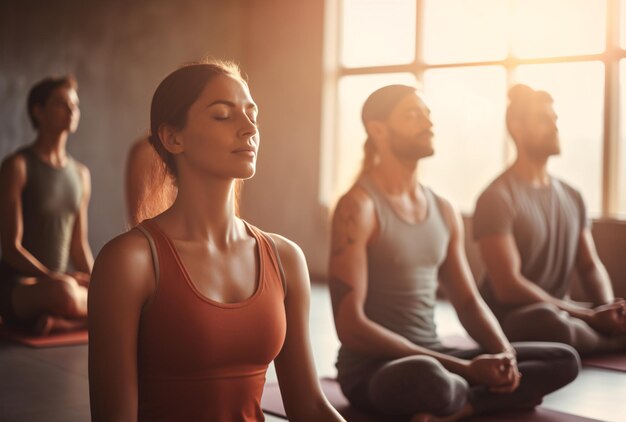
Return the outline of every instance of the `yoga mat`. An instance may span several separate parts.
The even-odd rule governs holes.
[[[0,339],[6,340],[29,346],[35,348],[53,347],[62,346],[85,344],[88,342],[88,333],[86,329],[63,333],[55,333],[44,336],[34,336],[15,329],[10,328],[3,324],[0,324]]]
[[[504,412],[491,415],[477,416],[466,419],[469,422],[555,422],[601,422],[598,420],[565,413],[540,407],[536,407],[534,410],[515,412]]]
[[[321,378],[320,382],[323,391],[328,400],[333,406],[347,421],[362,422],[388,422],[384,419],[375,417],[359,411],[351,407],[348,401],[343,394],[338,383],[334,379],[328,378]],[[264,412],[286,419],[286,416],[278,384],[276,383],[268,383],[265,386],[261,402],[261,406]]]
[[[622,352],[621,354],[611,354],[605,355],[588,357],[581,360],[584,366],[588,366],[612,370],[626,372],[626,353]]]
[[[540,407],[538,407],[533,410],[518,412],[505,412],[492,415],[478,416],[472,417],[464,420],[475,422],[497,422],[495,421],[517,422],[599,422],[597,420],[575,415],[565,413]],[[342,393],[338,383],[334,379],[328,378],[322,378],[320,381],[323,391],[329,401],[344,417],[349,422],[388,422],[390,418],[378,417],[361,412],[351,407],[348,401]],[[269,383],[265,385],[261,405],[264,412],[279,417],[286,418],[278,383]]]

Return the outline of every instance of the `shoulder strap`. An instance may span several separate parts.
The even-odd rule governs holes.
[[[262,234],[267,238],[270,245],[273,251],[273,255],[274,255],[279,272],[285,295],[287,295],[287,286],[286,279],[284,271],[280,257],[275,243],[271,236],[264,233]]]
[[[154,239],[151,232],[149,228],[147,228],[145,222],[142,222],[134,227],[134,229],[138,229],[147,239],[150,247],[155,277],[155,293],[159,286],[160,276],[160,269],[158,253]],[[148,308],[152,301],[149,301],[144,307],[143,311]]]
[[[428,187],[422,185],[422,187],[429,203],[430,212],[436,211],[439,217],[439,219],[444,225],[449,234],[453,231],[449,218],[446,215],[442,207],[443,199]]]
[[[242,219],[242,220],[247,228],[254,233],[259,241],[259,248],[261,248],[260,241],[262,238],[269,246],[269,250],[266,251],[268,255],[272,261],[275,267],[278,271],[282,286],[285,298],[287,294],[287,285],[283,267],[280,258],[276,245],[271,236],[254,226]],[[260,260],[264,257],[260,256]],[[259,252],[262,253],[261,249]]]

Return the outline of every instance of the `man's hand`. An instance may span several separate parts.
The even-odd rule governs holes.
[[[514,391],[519,386],[521,375],[517,367],[517,363],[514,355],[510,351],[497,354],[484,354],[476,357],[469,363],[469,381],[477,384],[486,385],[492,393],[509,393]]]
[[[593,314],[588,322],[591,327],[604,334],[612,336],[626,334],[626,300],[620,298],[609,304],[599,306],[593,309]]]

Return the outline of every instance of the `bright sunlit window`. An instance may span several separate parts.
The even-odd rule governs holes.
[[[626,94],[626,65],[619,60],[626,59],[626,0],[388,0],[326,0],[337,12],[338,54],[334,79],[337,111],[333,116],[335,129],[332,155],[333,180],[331,191],[324,196],[336,200],[354,181],[360,168],[365,133],[360,120],[361,107],[367,95],[383,85],[400,82],[417,84],[431,110],[434,127],[435,155],[422,161],[419,169],[423,182],[452,201],[464,212],[471,213],[478,195],[514,158],[514,148],[507,133],[504,120],[508,88],[519,82],[547,91],[554,97],[563,152],[550,160],[549,170],[582,192],[591,216],[618,216],[626,219],[626,111],[616,106]],[[617,122],[618,131],[605,128],[610,121]],[[618,158],[612,157],[605,151],[618,151]]]

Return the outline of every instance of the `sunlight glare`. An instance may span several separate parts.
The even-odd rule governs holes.
[[[606,0],[517,0],[515,4],[512,20],[514,30],[512,36],[513,55],[522,58],[537,58],[553,56],[562,56],[600,53],[604,51],[606,26]]]
[[[376,66],[390,64],[404,64],[412,62],[415,57],[415,29],[416,5],[415,0],[343,0],[342,25],[341,63],[347,67],[357,67]]]

